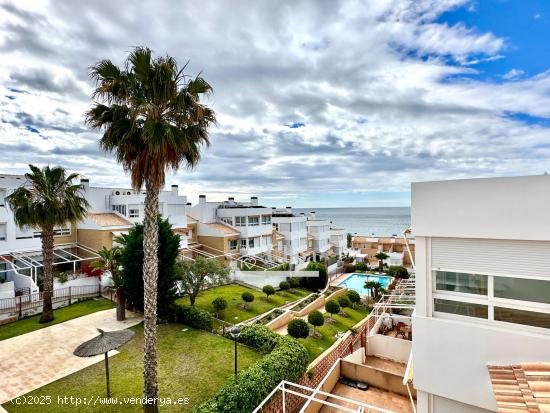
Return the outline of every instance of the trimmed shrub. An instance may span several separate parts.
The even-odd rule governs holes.
[[[351,302],[349,298],[346,296],[341,296],[339,297],[338,298],[338,302],[340,306],[340,307],[344,308],[349,307],[351,306]]]
[[[289,283],[291,288],[296,288],[300,286],[300,279],[297,277],[290,277],[288,280]]]
[[[343,266],[345,274],[346,273],[351,273],[355,272],[356,268],[357,267],[353,264],[351,263],[347,263]]]
[[[387,275],[400,279],[405,279],[409,278],[409,274],[407,269],[405,267],[401,266],[390,266],[387,271]]]
[[[208,331],[212,331],[213,325],[213,318],[211,314],[207,311],[197,307],[191,306],[184,306],[180,305],[175,307],[175,317],[176,321],[196,328]]]
[[[321,290],[325,288],[328,280],[326,267],[323,262],[318,262],[310,261],[304,271],[319,271],[319,277],[304,277],[300,278],[300,285],[314,292]]]
[[[305,321],[301,319],[292,319],[288,324],[287,328],[288,334],[292,337],[297,339],[302,338],[307,338],[309,335],[309,327]]]
[[[359,294],[357,291],[353,290],[348,290],[346,293],[346,295],[352,304],[352,305],[360,302],[361,299]]]
[[[248,325],[243,327],[239,338],[239,342],[248,346],[256,349],[264,354],[270,353],[277,344],[278,335],[273,333],[270,329],[262,325],[256,324]]]
[[[269,285],[265,285],[262,289],[262,290],[267,297],[268,302],[269,300],[269,296],[275,294],[275,290],[273,286]]]
[[[336,300],[330,300],[325,303],[325,309],[330,315],[332,321],[332,315],[339,313],[340,311],[340,306]]]
[[[271,392],[273,388],[283,380],[297,382],[306,372],[309,361],[308,353],[304,346],[296,340],[290,337],[280,336],[261,325],[251,325],[243,327],[239,341],[243,343],[259,349],[263,348],[265,342],[274,343],[271,352],[259,360],[250,368],[227,381],[212,398],[196,408],[194,413],[248,413],[254,410],[259,403]],[[262,347],[255,347],[259,343]]]
[[[281,283],[280,281],[279,287],[281,291],[286,291],[290,289],[290,283],[287,281],[282,281]]]
[[[310,312],[308,316],[308,322],[313,325],[313,333],[315,334],[316,332],[315,327],[319,327],[323,325],[324,325],[325,320],[321,312],[315,310],[311,312]]]
[[[355,265],[355,270],[358,271],[368,271],[369,269],[369,267],[367,263],[365,262],[357,262]]]
[[[243,304],[243,308],[245,308],[245,310],[248,306],[247,303],[252,303],[254,300],[254,295],[251,293],[247,291],[246,291],[242,293],[241,297],[244,303]]]
[[[227,301],[222,297],[216,297],[212,302],[212,304],[217,314],[218,314],[222,311],[227,308]]]

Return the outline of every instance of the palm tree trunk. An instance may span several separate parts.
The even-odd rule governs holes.
[[[158,212],[158,207],[159,187],[147,182],[146,187],[143,248],[144,252],[143,272],[144,282],[144,354],[143,358],[144,370],[144,395],[147,403],[144,404],[144,411],[148,413],[158,413],[158,408],[157,401],[158,395],[156,335],[157,323],[157,292],[158,270],[158,224],[157,220]]]
[[[52,302],[53,290],[53,261],[54,239],[54,232],[52,224],[42,227],[42,243],[43,265],[43,311],[39,321],[41,323],[46,323],[51,321],[54,319]]]
[[[125,301],[124,288],[122,287],[117,287],[116,290],[117,303],[116,304],[116,315],[117,321],[121,321],[125,320],[125,308],[126,304]]]
[[[383,260],[379,260],[379,273],[382,273],[383,271]]]

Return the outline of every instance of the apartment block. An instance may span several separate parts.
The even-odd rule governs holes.
[[[418,413],[481,413],[501,411],[539,411],[536,399],[548,394],[542,387],[544,375],[536,367],[550,360],[550,216],[546,207],[550,202],[550,175],[480,179],[416,183],[412,184],[412,229],[416,238],[416,308],[413,318],[414,331],[413,346],[414,386],[417,389]]]
[[[312,236],[313,242],[313,250],[315,255],[323,258],[329,255],[330,243],[330,228],[331,224],[329,220],[317,218],[316,214],[313,210],[307,217],[306,225],[308,233]]]
[[[277,250],[281,252],[284,258],[288,259],[290,263],[297,264],[304,261],[312,255],[313,251],[308,248],[307,225],[306,226],[307,219],[305,214],[294,214],[291,207],[287,207],[283,209],[272,208],[272,221],[275,231],[281,235],[276,246]]]

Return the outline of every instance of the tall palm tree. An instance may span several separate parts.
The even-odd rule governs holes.
[[[96,83],[93,106],[86,114],[87,123],[93,128],[104,130],[99,145],[105,152],[114,152],[117,159],[130,174],[133,188],[139,190],[145,185],[144,250],[144,396],[155,400],[158,396],[156,343],[158,256],[158,228],[157,223],[159,191],[164,184],[166,169],[176,170],[183,165],[190,168],[195,167],[200,158],[200,146],[209,144],[208,128],[215,122],[215,112],[200,102],[202,97],[212,93],[212,87],[200,76],[192,78],[182,74],[185,67],[179,69],[175,60],[170,56],[153,58],[151,49],[139,46],[130,53],[122,69],[108,60],[100,61],[91,68],[91,77]],[[145,405],[145,411],[155,413],[158,409],[156,402]]]
[[[383,261],[388,258],[389,258],[389,255],[388,255],[382,251],[379,251],[375,256],[379,261],[379,273],[382,273],[383,271]]]
[[[31,172],[25,174],[26,182],[7,197],[8,204],[14,213],[15,223],[22,228],[36,228],[41,230],[43,265],[43,311],[39,323],[51,322],[54,318],[52,303],[53,287],[52,269],[53,265],[54,237],[54,227],[69,223],[74,223],[83,219],[89,206],[82,193],[83,187],[72,182],[78,178],[78,174],[67,174],[64,168],[47,166],[41,169],[33,165],[29,165]]]
[[[116,315],[117,321],[121,321],[125,320],[125,306],[124,283],[124,279],[121,273],[119,260],[122,250],[118,247],[108,248],[104,247],[98,251],[100,258],[92,263],[91,267],[107,271],[111,274],[112,283],[110,288],[116,290],[116,301],[117,299]]]

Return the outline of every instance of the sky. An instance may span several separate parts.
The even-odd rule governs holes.
[[[410,182],[478,177],[543,174],[550,168],[550,2],[543,0],[370,0],[362,1],[310,0],[153,1],[125,2],[115,0],[0,2],[0,173],[25,173],[29,164],[63,166],[90,179],[91,186],[128,186],[129,178],[111,156],[98,149],[99,132],[86,128],[83,113],[90,107],[93,84],[89,77],[89,67],[103,58],[121,65],[133,46],[149,46],[159,55],[171,54],[193,76],[199,73],[212,85],[215,93],[204,102],[216,111],[218,122],[210,131],[211,147],[204,148],[201,162],[194,170],[182,169],[167,174],[167,184],[177,184],[193,204],[201,193],[211,200],[244,199],[255,194],[265,206],[323,207],[402,206],[410,205]]]

